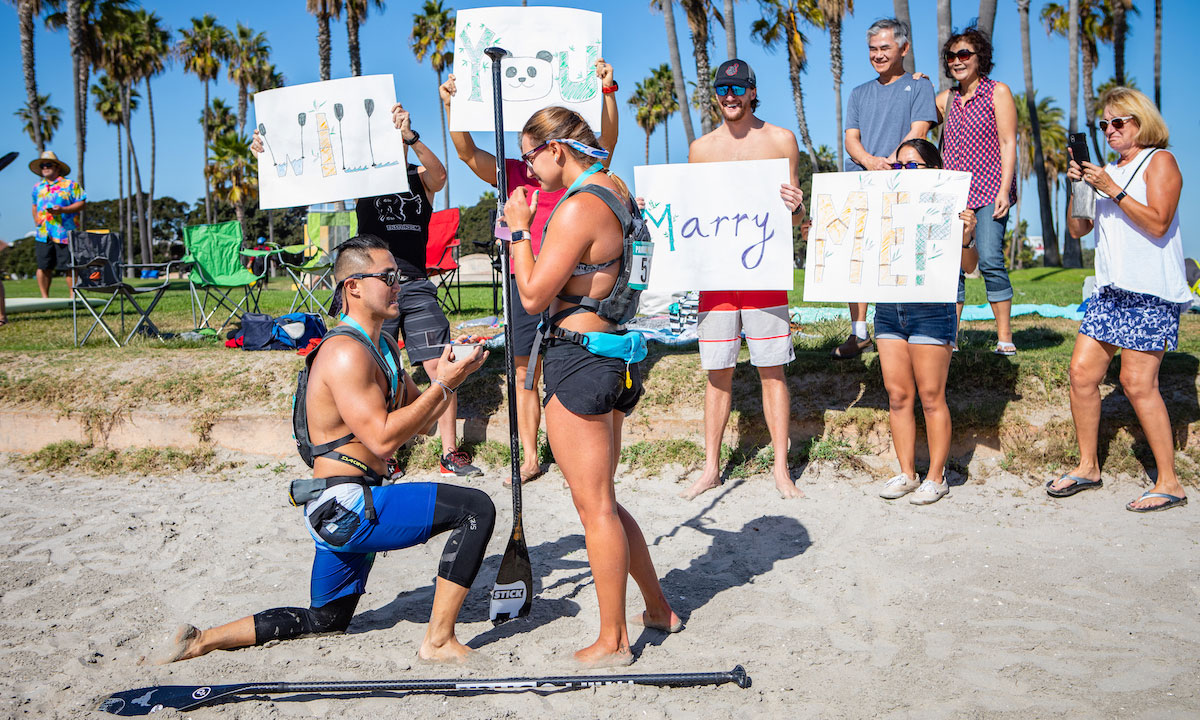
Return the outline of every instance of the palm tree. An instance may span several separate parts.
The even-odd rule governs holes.
[[[234,209],[237,220],[241,223],[245,220],[245,205],[257,197],[258,188],[256,167],[257,163],[250,148],[250,141],[247,136],[229,131],[215,138],[212,146],[213,158],[211,163],[206,169],[206,173],[211,177],[214,196],[219,200],[230,204]]]
[[[909,36],[909,52],[904,59],[904,67],[906,72],[911,73],[915,72],[915,61],[914,40],[911,36],[912,34],[912,26],[910,18],[908,0],[893,0],[894,17],[905,24],[910,29]]]
[[[270,46],[265,33],[258,33],[238,21],[236,30],[231,34],[228,57],[228,79],[238,86],[238,102],[237,106],[238,132],[243,133],[247,115],[249,87],[253,84],[254,78],[261,74],[261,66],[269,60]]]
[[[151,150],[150,161],[150,182],[146,205],[146,226],[149,232],[154,226],[154,202],[156,182],[156,128],[150,78],[163,72],[165,68],[165,62],[170,58],[170,31],[160,26],[161,20],[157,14],[139,8],[134,15],[135,42],[138,72],[145,81],[150,129]]]
[[[813,168],[818,166],[817,156],[808,129],[805,113],[800,75],[805,69],[807,61],[805,46],[808,38],[798,29],[801,20],[816,24],[820,16],[814,0],[760,0],[762,16],[752,24],[751,35],[760,41],[768,51],[773,52],[780,43],[784,44],[787,50],[789,73],[799,132],[808,152]]]
[[[226,58],[230,35],[228,30],[219,24],[216,18],[209,13],[200,18],[192,18],[192,30],[180,29],[181,39],[175,50],[184,62],[184,70],[196,75],[204,84],[204,107],[209,108],[209,82],[217,79],[221,63]],[[206,220],[210,225],[215,219],[212,206],[212,196],[208,173],[205,177]],[[205,121],[203,138],[204,142],[204,168],[208,167],[208,153],[211,135]]]
[[[1054,215],[1050,203],[1049,189],[1047,184],[1040,126],[1035,103],[1036,93],[1034,89],[1029,31],[1029,10],[1030,0],[1017,0],[1021,36],[1024,76],[1026,91],[1025,96],[1028,113],[1031,120],[1031,133],[1034,149],[1034,170],[1037,175],[1037,182],[1041,213],[1041,222],[1045,252],[1044,261],[1045,266],[1061,266],[1057,238],[1053,229]]]
[[[1094,70],[1099,59],[1098,50],[1099,43],[1110,41],[1112,34],[1112,17],[1107,11],[1107,0],[1079,0],[1079,29],[1084,101],[1084,115],[1096,158],[1104,157],[1099,147],[1095,117]],[[1069,21],[1069,10],[1058,3],[1050,2],[1042,9],[1041,16],[1048,33],[1066,37]]]
[[[347,33],[351,72],[354,77],[362,75],[359,36],[359,27],[367,18],[369,9],[372,5],[381,12],[385,9],[383,0],[346,0],[345,4]]]
[[[263,62],[258,69],[258,73],[253,79],[253,87],[255,92],[282,87],[286,84],[284,76],[279,72],[274,64]],[[274,209],[267,209],[268,227],[268,239],[271,244],[275,243],[274,228]]]
[[[727,55],[727,59],[732,59],[738,57],[737,52],[735,20],[734,17],[734,0],[724,0],[724,21],[723,25],[726,35]]]
[[[1047,96],[1036,101],[1036,111],[1043,147],[1043,164],[1045,168],[1056,168],[1055,172],[1048,172],[1048,184],[1050,184],[1049,175],[1057,179],[1057,160],[1052,159],[1058,154],[1065,154],[1067,141],[1066,132],[1062,124],[1063,110],[1055,105],[1052,97]],[[1022,184],[1026,183],[1035,170],[1035,161],[1033,130],[1026,94],[1016,93],[1014,97],[1017,113],[1017,176]],[[1018,193],[1015,209],[1014,228],[1021,222],[1022,201],[1025,193]]]
[[[712,77],[708,53],[709,33],[709,18],[714,12],[711,0],[680,0],[680,5],[684,10],[692,40],[697,79]],[[702,108],[707,107],[712,101],[712,89],[709,83],[698,83],[696,90],[696,104]],[[701,128],[703,135],[711,132],[714,125],[706,114],[701,114]],[[724,21],[718,16],[718,20]]]
[[[843,124],[841,94],[843,63],[841,37],[843,17],[853,13],[853,0],[817,0],[819,9],[830,38],[831,69],[834,83],[836,128],[837,136],[836,142],[837,152],[836,158],[838,166],[842,167],[843,149]]]
[[[675,94],[678,101],[686,138],[689,145],[696,140],[690,114],[680,52],[677,38],[674,14],[674,0],[651,0],[651,7],[663,11],[669,54],[669,60],[675,87]]]
[[[950,0],[937,0],[937,20],[938,34],[937,63],[939,83],[939,92],[948,89],[950,85],[950,80],[942,69],[944,64],[941,54],[942,50],[952,33],[952,16]]]
[[[39,153],[43,152],[47,141],[42,135],[43,122],[40,116],[34,57],[34,16],[41,13],[41,4],[39,0],[16,0],[18,20],[21,42],[21,50],[27,102],[25,108],[17,113],[28,113],[28,128]]]
[[[1109,0],[1113,21],[1113,33],[1114,75],[1118,85],[1125,85],[1125,42],[1128,31],[1128,25],[1127,16],[1130,11],[1137,13],[1137,9],[1133,6],[1133,0]]]
[[[451,49],[454,40],[455,18],[453,10],[444,7],[442,0],[426,0],[420,13],[414,13],[410,44],[417,62],[422,62],[427,55],[436,74],[438,86],[442,84],[442,74],[447,67],[453,67],[454,55]],[[448,144],[444,105],[438,102],[443,140],[443,156],[448,158]],[[450,208],[450,191],[449,168],[447,163],[447,176],[444,193],[446,207]]]
[[[343,6],[343,0],[306,0],[306,11],[317,18],[318,30],[318,43],[320,78],[324,82],[331,78],[331,56],[330,19],[338,19]]]
[[[1155,36],[1154,45],[1155,49],[1154,53],[1154,100],[1157,108],[1161,111],[1161,81],[1162,59],[1162,11],[1163,7],[1162,0],[1155,0]]]
[[[35,144],[45,145],[50,143],[61,122],[61,110],[49,104],[49,95],[39,95],[35,107],[27,103],[23,107],[13,113],[23,124],[23,129]]]
[[[235,132],[239,124],[238,117],[232,108],[221,98],[215,98],[208,110],[206,117],[202,116],[199,122],[203,125],[207,121],[212,137],[216,138],[226,134]]]
[[[635,109],[635,119],[638,125],[644,132],[646,137],[645,146],[645,164],[650,164],[650,138],[660,121],[660,113],[656,111],[654,104],[657,90],[654,86],[658,80],[652,75],[636,84],[634,91],[628,100],[628,104]]]
[[[658,118],[664,129],[664,140],[665,162],[669,163],[669,118],[681,109],[674,91],[674,81],[672,72],[669,64],[664,63],[651,71],[653,95],[653,105],[657,108]]]
[[[106,124],[115,126],[117,138],[118,180],[118,218],[125,218],[126,202],[124,179],[122,132],[124,114],[123,93],[121,86],[107,74],[100,74],[98,84],[91,85],[91,92],[95,103],[94,107]],[[133,258],[133,236],[126,233],[126,258]],[[136,90],[131,94],[130,103],[132,110],[137,108],[139,96]],[[118,227],[124,228],[124,219],[118,221]]]
[[[986,32],[990,39],[993,34],[996,9],[996,0],[980,0],[979,11],[976,24],[977,27]]]

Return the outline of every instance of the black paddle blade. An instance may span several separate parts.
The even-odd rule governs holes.
[[[528,615],[531,608],[533,579],[530,559],[523,532],[522,525],[518,517],[498,571],[490,603],[490,618],[495,625],[514,619]]]
[[[98,709],[119,716],[145,716],[165,708],[185,711],[211,702],[217,699],[233,695],[249,686],[245,684],[232,685],[202,686],[166,686],[143,688],[115,693],[101,702]]]
[[[2,157],[0,157],[0,169],[7,167],[11,163],[18,157],[18,152],[13,151],[6,154]]]

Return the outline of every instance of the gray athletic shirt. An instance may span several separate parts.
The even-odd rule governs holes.
[[[934,90],[929,78],[914,80],[909,73],[886,86],[873,79],[852,89],[848,103],[845,129],[859,129],[862,143],[868,154],[885,157],[895,150],[910,130],[912,122],[922,121],[937,122]],[[844,171],[860,171],[865,170],[846,155]]]

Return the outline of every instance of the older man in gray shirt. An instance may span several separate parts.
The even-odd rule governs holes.
[[[869,59],[879,76],[854,88],[849,96],[845,137],[846,156],[844,171],[883,170],[891,169],[897,147],[907,139],[924,137],[937,121],[934,90],[929,78],[906,74],[903,65],[904,57],[910,52],[909,29],[905,23],[892,18],[875,21],[867,31]],[[846,341],[831,352],[834,359],[848,359],[856,357],[872,346],[866,323],[867,303],[849,303],[853,331]]]

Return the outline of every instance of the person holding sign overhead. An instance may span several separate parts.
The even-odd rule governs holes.
[[[790,398],[782,367],[795,358],[791,339],[787,291],[705,291],[700,293],[698,329],[701,365],[708,373],[705,397],[705,464],[701,476],[680,496],[689,500],[721,484],[719,465],[721,440],[731,410],[733,373],[744,332],[750,352],[750,362],[759,369],[765,418],[774,450],[773,474],[776,487],[783,499],[804,496],[792,480],[787,461]],[[755,74],[743,60],[731,59],[720,65],[713,81],[724,121],[722,125],[693,142],[688,152],[691,163],[786,158],[789,162],[789,182],[781,185],[780,194],[795,224],[800,224],[804,215],[803,193],[798,186],[799,149],[793,132],[760,120],[753,114],[758,105]]]
[[[518,435],[523,451],[523,461],[520,470],[522,481],[532,480],[541,474],[537,450],[537,438],[541,417],[541,406],[536,387],[541,365],[535,365],[532,389],[525,389],[527,366],[540,316],[525,311],[520,300],[519,289],[510,275],[510,297],[514,299],[514,327],[512,331],[517,372],[516,379],[517,392]],[[565,192],[565,188],[553,191],[543,190],[525,162],[506,158],[507,194],[510,198],[517,188],[524,187],[527,193],[539,192],[540,204],[530,226],[532,251],[535,257],[540,253],[543,232],[550,213]],[[600,162],[608,168],[618,137],[618,108],[616,98],[618,86],[614,79],[612,66],[600,58],[595,65],[603,96],[603,105],[599,146],[610,154]],[[497,185],[496,161],[493,154],[477,146],[469,132],[451,130],[450,135],[459,158],[482,180],[492,185]],[[439,89],[447,120],[450,125],[451,100],[457,92],[456,77],[452,73]]]
[[[524,187],[516,188],[504,210],[511,233],[509,252],[524,309],[534,315],[548,309],[552,313],[545,327],[545,370],[547,431],[552,451],[566,479],[585,531],[585,542],[600,609],[600,633],[596,642],[574,654],[580,664],[595,667],[627,665],[633,661],[625,613],[627,576],[632,575],[642,593],[646,606],[637,623],[670,634],[684,627],[663,593],[645,539],[636,521],[615,499],[614,481],[623,422],[643,393],[639,363],[646,353],[643,336],[617,329],[636,309],[636,295],[625,292],[634,284],[624,272],[636,259],[626,255],[626,228],[638,228],[632,217],[637,211],[622,180],[604,170],[603,160],[607,155],[582,117],[567,108],[553,107],[539,110],[527,121],[521,136],[522,158],[545,191],[566,190],[545,224],[546,241],[536,262],[530,244],[531,228],[545,199],[538,190],[530,197]]]

